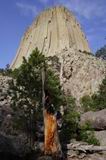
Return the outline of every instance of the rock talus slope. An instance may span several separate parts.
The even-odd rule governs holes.
[[[59,59],[60,66],[59,70],[60,76],[60,80],[65,92],[71,94],[79,101],[80,98],[85,95],[90,95],[97,91],[100,84],[101,84],[102,80],[106,74],[106,62],[102,61],[103,60],[98,59],[90,54],[88,54],[90,51],[88,43],[79,23],[78,23],[76,19],[70,11],[64,7],[55,7],[46,10],[40,14],[32,24],[27,30],[22,38],[20,45],[15,58],[14,59],[11,65],[12,70],[13,69],[19,67],[22,62],[22,58],[24,55],[27,59],[28,58],[32,51],[32,50],[36,48],[36,47],[46,55],[44,56],[57,56]]]

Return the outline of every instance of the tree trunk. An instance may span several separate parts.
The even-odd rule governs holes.
[[[42,102],[43,108],[44,124],[44,152],[46,155],[50,155],[57,156],[57,157],[62,156],[61,147],[59,140],[58,131],[57,125],[57,121],[55,115],[54,115],[51,113],[47,112],[46,106],[44,105],[46,105],[46,101],[45,100],[46,96],[47,96],[49,95],[45,95],[45,79],[46,69],[44,64],[44,67],[42,69]]]
[[[61,150],[61,146],[59,140],[57,125],[57,121],[55,115],[52,114],[47,112],[45,108],[44,113],[44,128],[45,126],[44,133],[44,148],[45,154],[50,155],[57,155],[57,156],[61,154],[62,153]]]

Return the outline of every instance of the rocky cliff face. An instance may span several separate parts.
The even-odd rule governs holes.
[[[27,58],[35,47],[38,47],[39,50],[42,51],[45,56],[57,56],[59,59],[60,69],[59,67],[60,81],[61,83],[65,92],[71,94],[78,100],[83,96],[85,95],[92,94],[98,90],[99,85],[104,77],[106,73],[106,64],[105,62],[101,60],[96,58],[90,54],[88,54],[90,51],[88,44],[88,43],[79,23],[77,21],[73,15],[70,11],[63,7],[54,7],[43,12],[39,15],[33,23],[28,29],[25,33],[22,39],[18,50],[16,56],[11,65],[12,70],[13,69],[19,67],[22,62],[22,57],[24,56]]]
[[[105,60],[104,62],[100,59],[95,58],[94,56],[90,55],[85,52],[81,52],[74,50],[70,50],[72,49],[65,51],[64,51],[62,56],[60,60],[60,81],[62,85],[65,92],[72,95],[79,101],[81,97],[85,96],[86,95],[91,95],[97,91],[103,79],[106,74],[106,64]]]
[[[10,133],[12,128],[11,129],[12,118],[12,114],[13,112],[10,105],[11,99],[9,95],[8,94],[8,90],[9,86],[8,84],[10,80],[11,82],[11,78],[9,77],[0,75],[0,133],[1,131],[9,134]]]

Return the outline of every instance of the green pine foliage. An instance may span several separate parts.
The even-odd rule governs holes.
[[[105,109],[106,107],[106,76],[103,80],[101,85],[100,86],[98,93],[93,95],[92,98],[92,99],[94,103],[93,104],[94,106],[92,107],[94,107],[98,110]]]
[[[10,83],[9,92],[12,98],[12,107],[14,111],[14,130],[21,130],[25,132],[30,134],[35,137],[36,130],[36,126],[32,126],[40,119],[41,121],[43,118],[43,114],[42,109],[43,111],[42,104],[42,68],[45,68],[46,72],[45,85],[45,89],[49,91],[52,98],[51,101],[52,102],[54,106],[54,110],[55,110],[61,105],[63,101],[63,97],[61,91],[60,82],[59,84],[59,79],[50,69],[47,64],[47,59],[42,53],[41,54],[37,48],[32,52],[32,53],[28,59],[28,61],[24,56],[23,58],[23,62],[21,66],[13,71],[12,72],[13,81]]]
[[[102,83],[99,88],[98,92],[94,94],[91,96],[84,96],[81,100],[81,105],[83,108],[85,112],[91,110],[95,111],[99,110],[104,109],[106,108],[106,77],[105,77],[102,82]]]
[[[21,66],[17,69],[14,70],[12,76],[16,79],[16,83],[14,83],[14,87],[16,87],[16,91],[17,89],[20,94],[20,97],[17,98],[19,99],[23,98],[21,97],[28,99],[29,103],[31,102],[31,106],[33,104],[35,105],[37,101],[41,102],[42,94],[42,76],[41,78],[42,72],[42,67],[45,67],[46,71],[45,89],[49,90],[49,91],[51,95],[53,104],[54,104],[57,106],[61,103],[62,97],[61,89],[59,79],[48,66],[47,63],[47,58],[45,58],[43,54],[39,52],[37,48],[36,48],[30,56],[28,60],[26,60],[24,56],[23,61],[23,62]]]
[[[81,141],[87,142],[88,144],[99,145],[100,145],[99,141],[95,138],[94,132],[94,128],[93,130],[91,123],[89,121],[87,122],[86,123],[86,124],[82,126],[80,126],[79,135],[78,133],[77,139]]]
[[[76,137],[77,132],[79,115],[76,111],[75,108],[76,108],[75,99],[71,97],[65,97],[61,90],[59,79],[53,72],[50,68],[47,63],[48,59],[44,57],[44,55],[37,50],[39,49],[35,49],[27,61],[24,57],[23,62],[21,66],[13,71],[12,75],[15,80],[10,84],[10,88],[9,91],[12,97],[12,101],[13,101],[12,105],[14,110],[16,114],[14,116],[14,127],[16,129],[22,130],[31,134],[31,136],[35,136],[36,130],[36,126],[35,126],[31,128],[29,127],[32,126],[33,121],[35,122],[39,120],[43,119],[42,108],[42,67],[45,67],[46,72],[45,85],[45,89],[49,91],[51,98],[51,102],[54,106],[54,111],[59,110],[59,107],[62,105],[66,106],[65,113],[63,117],[63,123],[60,135],[62,141],[66,141],[73,137]]]
[[[103,59],[106,60],[106,45],[103,46],[103,47],[96,51],[95,55],[97,55],[95,56]]]
[[[88,95],[89,96],[85,95],[87,96],[82,97],[80,102],[81,104],[81,106],[84,111],[85,112],[95,109],[91,106],[93,106],[93,102],[91,97]]]
[[[0,74],[3,75],[4,71],[4,69],[2,68],[0,68]]]
[[[63,103],[64,99],[64,97],[62,93],[60,84],[59,79],[53,72],[52,70],[48,69],[47,73],[47,77],[45,86],[48,91],[49,89],[49,92],[51,96],[51,101],[54,105],[56,110],[60,109],[59,108],[59,105],[60,107]]]
[[[63,122],[62,129],[60,134],[60,138],[63,144],[64,143],[69,143],[70,139],[75,138],[77,137],[77,133],[79,126],[79,120],[80,116],[78,112],[77,113],[76,108],[75,100],[74,98],[70,96],[71,97],[66,97],[65,100],[65,105],[66,107],[65,112],[63,118]]]
[[[12,72],[11,68],[10,70],[10,65],[8,63],[5,68],[6,69],[0,68],[0,74],[3,76],[11,76]]]

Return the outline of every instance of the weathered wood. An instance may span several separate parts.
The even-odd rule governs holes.
[[[79,143],[80,144],[76,144],[70,143],[72,144],[68,144],[67,147],[68,150],[75,150],[82,151],[86,153],[88,151],[98,152],[102,151],[106,151],[106,146],[101,146],[87,145],[82,145]]]
[[[58,156],[61,152],[62,154],[61,150],[61,146],[59,141],[58,132],[57,124],[57,120],[54,114],[51,113],[47,111],[48,106],[47,108],[46,105],[45,107],[46,103],[45,99],[47,95],[45,95],[45,77],[46,79],[45,75],[46,77],[45,65],[42,69],[42,101],[43,109],[44,125],[44,153],[47,155],[56,155]]]
[[[45,150],[45,154],[56,155],[60,154],[61,152],[61,146],[59,140],[58,134],[57,123],[56,117],[52,114],[48,113],[45,109],[45,115],[44,117],[45,121],[44,119],[45,125],[45,131],[44,135],[45,137],[44,144]]]

